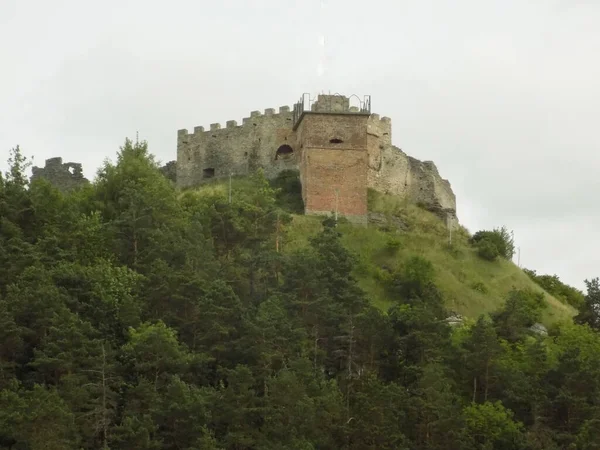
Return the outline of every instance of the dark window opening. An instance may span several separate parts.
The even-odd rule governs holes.
[[[206,178],[213,178],[215,175],[215,169],[213,168],[205,168],[207,169],[203,169],[203,177]]]
[[[343,143],[343,140],[338,138],[331,138],[329,142],[333,144],[336,144]]]
[[[386,136],[390,134],[386,132],[382,134]]]
[[[289,145],[285,144],[283,145],[282,145],[277,149],[275,159],[284,159],[288,158],[293,154],[293,150]]]
[[[244,152],[244,156],[248,156],[248,152]]]
[[[211,136],[214,138],[218,137],[214,134]]]

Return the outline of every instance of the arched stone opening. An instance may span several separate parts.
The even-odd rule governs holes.
[[[284,144],[279,147],[276,152],[275,158],[276,160],[281,159],[288,159],[292,157],[294,152],[291,146]]]

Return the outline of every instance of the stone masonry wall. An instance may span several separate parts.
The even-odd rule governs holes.
[[[54,186],[63,192],[67,192],[82,186],[90,182],[83,176],[82,169],[82,164],[69,162],[63,164],[61,157],[46,159],[44,168],[37,167],[33,166],[31,181],[41,178],[45,178]]]
[[[391,144],[391,119],[384,117],[380,119],[377,114],[372,114],[369,120],[368,129],[369,170],[368,175],[368,186],[378,191],[404,197],[415,203],[420,203],[443,217],[449,214],[454,217],[456,210],[456,199],[449,182],[441,177],[434,163],[430,161],[422,162],[409,156],[397,147]]]
[[[209,131],[197,126],[191,134],[185,129],[178,132],[177,160],[177,186],[184,187],[196,185],[213,177],[224,177],[230,174],[243,175],[253,172],[260,167],[264,170],[267,177],[273,177],[283,170],[297,168],[292,125],[292,114],[289,107],[283,106],[277,115],[274,109],[266,109],[263,115],[258,111],[252,112],[249,118],[244,118],[241,126],[235,121],[228,121],[223,129],[220,124],[211,124]]]
[[[253,112],[239,124],[229,120],[223,128],[220,124],[211,124],[209,131],[200,126],[191,133],[184,129],[178,131],[177,158],[177,186],[182,187],[194,186],[215,177],[248,174],[261,167],[269,179],[286,169],[300,169],[306,211],[320,211],[329,213],[335,205],[335,186],[339,186],[338,210],[350,215],[362,215],[366,208],[366,195],[357,194],[359,185],[369,187],[378,191],[404,197],[415,203],[420,203],[441,216],[455,216],[456,200],[449,182],[441,177],[434,163],[429,161],[422,162],[409,156],[397,147],[392,145],[392,126],[390,118],[358,113],[350,108],[347,99],[339,96],[320,96],[301,120],[297,129],[293,128],[293,114],[288,106],[280,107],[277,114],[274,109]],[[332,139],[343,141],[336,143],[328,142]]]

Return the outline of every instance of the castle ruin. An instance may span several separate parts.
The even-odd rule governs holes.
[[[392,143],[391,119],[371,112],[370,97],[359,98],[336,95],[319,95],[315,101],[306,94],[292,108],[284,106],[277,111],[268,108],[264,112],[254,111],[238,125],[236,121],[228,121],[224,127],[217,123],[211,124],[209,130],[199,125],[191,134],[185,128],[178,131],[177,145],[176,184],[182,188],[198,185],[210,179],[248,174],[261,167],[268,178],[274,178],[279,173],[287,169],[299,170],[306,214],[328,214],[335,211],[356,223],[367,223],[367,189],[372,188],[381,192],[397,195],[424,206],[445,218],[455,218],[456,200],[448,181],[441,178],[434,163],[430,161],[422,162],[407,155]]]
[[[430,161],[422,162],[406,154],[392,143],[391,119],[371,112],[370,96],[359,98],[355,96],[320,95],[315,100],[306,94],[293,107],[283,106],[277,110],[254,111],[238,125],[235,120],[228,121],[224,127],[217,123],[211,124],[208,130],[201,126],[194,127],[193,134],[182,128],[177,134],[177,159],[160,168],[162,173],[180,188],[196,186],[215,178],[222,178],[249,174],[261,168],[267,178],[274,178],[285,169],[299,171],[306,214],[328,214],[335,212],[356,223],[367,223],[367,189],[371,188],[377,191],[402,197],[434,212],[450,223],[456,223],[456,199],[449,182],[441,177],[434,163]],[[44,177],[62,191],[69,191],[88,182],[82,175],[81,163],[63,163],[61,158],[47,159],[44,168],[34,167],[32,179]]]
[[[90,182],[83,176],[82,164],[70,162],[64,164],[61,157],[55,157],[46,160],[43,168],[32,166],[32,173],[31,182],[39,178],[44,178],[61,191],[67,192],[82,186]]]

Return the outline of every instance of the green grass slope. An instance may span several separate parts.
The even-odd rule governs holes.
[[[543,320],[546,325],[559,321],[569,320],[576,313],[572,307],[561,302],[534,283],[516,264],[503,259],[493,262],[482,260],[468,242],[469,236],[463,227],[453,233],[451,246],[447,229],[443,221],[432,213],[414,205],[408,204],[396,197],[381,194],[371,191],[369,195],[369,211],[377,215],[379,224],[363,227],[345,223],[339,224],[345,244],[356,256],[358,263],[355,274],[361,285],[376,305],[385,310],[393,304],[382,285],[387,271],[398,269],[409,256],[418,255],[430,260],[435,268],[435,281],[446,299],[448,308],[469,318],[477,318],[481,313],[492,312],[502,306],[509,291],[513,288],[522,289],[526,288],[544,292],[548,305]],[[318,232],[322,218],[296,215],[288,231],[287,250],[307,244],[308,237]]]
[[[355,271],[355,275],[373,303],[385,311],[394,303],[384,288],[384,281],[389,272],[398,269],[409,257],[418,255],[432,262],[435,268],[435,282],[443,294],[449,309],[470,318],[476,319],[480,314],[494,311],[501,307],[511,289],[529,289],[544,292],[548,304],[543,319],[545,326],[560,321],[569,321],[575,313],[574,309],[546,292],[529,278],[515,263],[502,259],[492,262],[481,259],[468,241],[469,235],[466,229],[462,228],[453,232],[451,246],[445,223],[438,216],[415,205],[406,203],[398,197],[369,191],[369,212],[376,216],[377,222],[366,227],[353,225],[341,220],[339,226],[345,245],[355,256],[358,262]],[[323,217],[294,214],[282,244],[283,251],[291,251],[308,244],[308,239],[320,230]],[[216,181],[198,189],[202,191],[226,193],[229,182]],[[234,181],[234,189],[244,189],[245,180],[237,177]],[[298,209],[291,193],[285,193],[285,203],[289,205],[291,197],[294,210]]]

